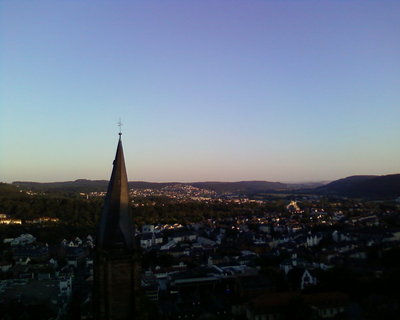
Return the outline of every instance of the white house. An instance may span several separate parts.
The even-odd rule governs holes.
[[[308,286],[317,284],[317,278],[315,274],[315,273],[310,270],[305,269],[305,270],[301,278],[301,282],[300,286],[301,290],[302,290]]]
[[[166,243],[167,244],[162,245],[160,249],[163,250],[168,250],[175,246],[176,246],[176,242],[173,240],[170,241]]]
[[[141,232],[144,233],[153,233],[154,231],[154,225],[143,225],[141,229]]]
[[[3,272],[7,272],[10,268],[11,270],[12,264],[11,262],[7,262],[3,261],[1,262],[0,263],[0,270]]]
[[[36,241],[36,238],[30,234],[22,234],[18,237],[13,239],[10,243],[11,246],[23,245],[30,244]]]
[[[69,297],[71,295],[72,291],[72,277],[70,276],[66,277],[64,277],[60,278],[59,283],[60,296],[65,296]]]
[[[158,245],[163,243],[163,238],[161,235],[153,233],[144,233],[139,236],[140,240],[140,246],[143,248],[149,248],[153,246]]]
[[[314,234],[316,235],[311,235],[307,236],[306,243],[307,247],[311,247],[315,246],[319,244],[323,237],[322,235]]]

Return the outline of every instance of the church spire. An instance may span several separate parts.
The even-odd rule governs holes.
[[[134,228],[129,200],[128,183],[121,136],[119,133],[119,139],[111,176],[98,229],[96,248],[94,258],[94,280],[93,284],[94,312],[94,320],[129,320],[136,319],[140,311],[138,307],[137,297],[140,289],[140,270],[139,259],[134,237]]]
[[[129,202],[129,193],[127,176],[121,137],[121,132],[120,130],[118,144],[115,159],[113,163],[113,169],[109,183],[99,227],[97,245],[99,249],[124,249],[130,251],[134,249],[134,229]]]

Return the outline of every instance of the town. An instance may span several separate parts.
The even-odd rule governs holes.
[[[129,190],[134,220],[136,210],[151,210],[153,206],[164,205],[166,199],[178,206],[194,202],[225,207],[224,214],[215,217],[204,214],[194,222],[178,213],[170,222],[137,224],[135,232],[137,244],[141,249],[141,281],[143,310],[147,310],[151,319],[355,319],[367,319],[376,317],[378,313],[388,319],[399,312],[395,297],[399,283],[400,237],[399,203],[395,201],[369,201],[345,198],[331,198],[315,195],[301,195],[269,196],[268,200],[237,194],[218,194],[214,191],[183,185],[178,185],[156,190]],[[0,217],[1,228],[8,228],[8,232],[3,232],[0,247],[0,309],[2,314],[11,314],[10,319],[26,316],[48,319],[92,319],[92,293],[95,235],[95,230],[86,234],[76,234],[67,238],[60,234],[56,242],[39,238],[34,230],[51,229],[65,222],[55,215],[24,219],[4,211]],[[99,198],[105,193],[79,194],[83,201]],[[22,230],[31,232],[9,235]],[[28,194],[33,198],[41,195]]]

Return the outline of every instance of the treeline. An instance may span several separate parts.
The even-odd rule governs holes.
[[[94,228],[99,220],[104,201],[102,197],[92,197],[88,199],[75,193],[62,192],[53,192],[44,194],[30,195],[24,192],[20,192],[14,185],[0,183],[0,212],[8,215],[15,219],[30,220],[41,217],[59,218],[60,223],[72,227],[83,227]],[[244,204],[220,202],[216,200],[208,202],[190,201],[179,201],[164,197],[134,198],[132,204],[132,208],[133,220],[137,226],[144,224],[169,223],[185,223],[202,221],[212,217],[217,218],[226,216],[230,216],[262,213],[265,210],[280,210],[284,209],[284,201],[271,202],[267,205],[263,207],[254,203],[248,203]]]
[[[42,217],[59,218],[60,222],[72,226],[85,226],[92,227],[96,225],[100,216],[104,201],[104,199],[99,197],[86,199],[81,197],[59,197],[43,195],[32,196],[24,195],[16,197],[5,197],[0,196],[0,212],[24,221]],[[132,211],[133,219],[136,225],[162,223],[185,223],[202,221],[211,218],[220,218],[226,216],[233,216],[262,213],[268,208],[252,203],[242,204],[224,203],[216,201],[208,203],[195,201],[181,202],[160,198],[153,201],[146,201],[144,202],[136,201],[132,205]]]
[[[100,214],[101,209],[103,202],[100,198],[87,200],[80,198],[54,197],[44,196],[26,196],[12,197],[0,197],[0,212],[8,215],[15,219],[29,220],[41,217],[59,218],[61,222],[74,226],[86,225],[91,226],[95,224]]]
[[[104,202],[104,198],[98,197],[86,198],[75,194],[57,193],[52,193],[40,195],[29,195],[23,192],[16,192],[10,184],[3,187],[13,189],[6,192],[2,192],[0,184],[0,212],[24,221],[42,217],[58,218],[60,223],[72,227],[83,227],[94,228],[99,220]],[[285,201],[281,200],[271,201],[263,206],[255,203],[229,203],[216,200],[208,202],[190,201],[178,201],[173,199],[162,197],[155,197],[153,198],[134,198],[132,204],[132,212],[134,223],[138,226],[145,224],[168,223],[185,223],[202,221],[211,218],[219,218],[227,216],[231,216],[261,214],[266,211],[279,211],[284,210],[285,205]]]
[[[104,201],[103,197],[92,197],[88,199],[77,194],[59,193],[52,193],[40,195],[29,195],[8,184],[0,184],[0,212],[17,219],[28,220],[43,217],[58,218],[62,224],[72,227],[83,227],[94,228],[100,217]],[[211,218],[219,218],[231,216],[252,215],[262,214],[266,212],[286,212],[287,199],[278,199],[267,201],[261,205],[257,203],[237,203],[215,200],[204,202],[187,200],[181,201],[164,197],[132,198],[132,209],[133,219],[136,225],[163,223],[186,223],[202,221]],[[311,201],[302,201],[298,203],[308,214],[313,207],[322,208],[329,212],[340,211],[350,216],[357,213],[366,211],[377,214],[392,211],[396,211],[398,207],[395,203],[359,202],[342,199],[340,203],[321,198],[316,204]]]
[[[77,236],[82,237],[96,234],[96,226],[100,217],[104,202],[104,198],[99,197],[86,199],[82,197],[69,197],[61,195],[39,195],[31,196],[22,193],[11,195],[0,195],[0,212],[8,215],[13,218],[25,221],[41,217],[59,218],[59,223],[10,225],[0,225],[0,232],[3,237],[14,237],[24,233],[30,233],[35,235],[40,242],[56,243],[64,239],[72,239]],[[134,222],[137,228],[144,224],[171,223],[179,223],[183,224],[205,220],[212,217],[217,218],[240,215],[247,215],[260,214],[266,209],[255,204],[230,204],[214,202],[210,203],[191,201],[182,203],[175,200],[164,198],[156,199],[136,199],[132,206],[132,213]]]
[[[210,218],[218,218],[232,216],[249,215],[260,214],[268,208],[252,203],[239,204],[231,203],[227,203],[216,201],[205,202],[193,201],[182,202],[172,201],[168,199],[159,199],[150,205],[137,206],[133,208],[133,212],[135,224],[140,225],[144,224],[167,223],[186,223],[203,221]]]

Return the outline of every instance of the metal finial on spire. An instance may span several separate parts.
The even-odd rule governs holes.
[[[123,135],[122,134],[122,125],[123,125],[121,121],[121,119],[119,119],[119,122],[117,124],[119,128],[119,136]]]

